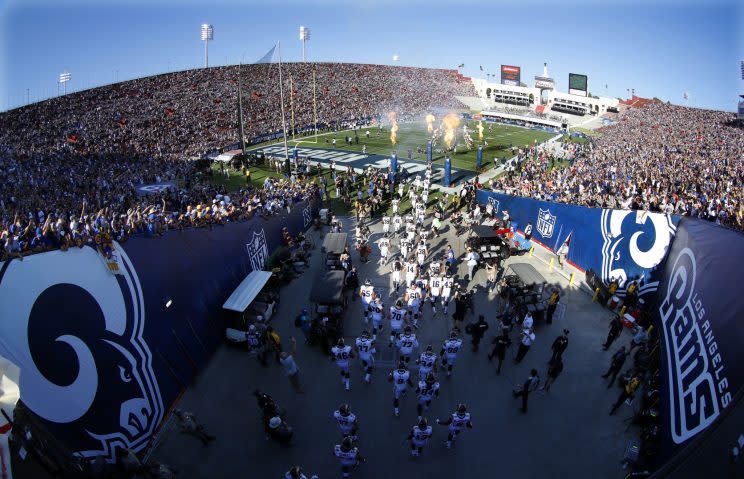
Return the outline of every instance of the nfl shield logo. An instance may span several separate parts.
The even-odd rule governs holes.
[[[312,220],[312,217],[311,208],[309,204],[307,207],[303,209],[303,223],[305,228],[307,228],[310,224]]]
[[[253,232],[253,236],[250,242],[246,244],[246,246],[252,270],[263,270],[268,254],[268,250],[265,236],[265,232],[262,228],[260,233]]]
[[[556,221],[556,216],[551,214],[549,210],[540,209],[536,225],[537,230],[543,238],[551,238],[553,234]]]
[[[493,208],[493,210],[494,214],[499,212],[500,202],[494,197],[490,197],[488,198],[488,202]]]

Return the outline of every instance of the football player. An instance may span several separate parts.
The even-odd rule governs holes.
[[[440,353],[443,359],[442,364],[447,370],[447,376],[450,377],[458,353],[462,345],[462,339],[460,339],[455,331],[452,331],[448,339],[444,341],[444,343]]]
[[[377,264],[385,265],[387,264],[389,251],[390,241],[388,238],[384,237],[379,241],[380,255],[380,259]]]
[[[405,264],[406,282],[406,286],[409,286],[413,284],[418,274],[418,266],[414,260],[410,258]]]
[[[369,279],[366,279],[364,283],[360,288],[359,296],[362,298],[362,307],[364,314],[364,318],[365,322],[368,322],[369,305],[375,297],[375,293],[374,288],[371,283]]]
[[[396,344],[399,349],[400,356],[400,360],[404,361],[407,366],[409,362],[414,349],[418,348],[418,343],[417,339],[410,326],[406,326],[404,330],[404,334],[399,337]]]
[[[420,241],[416,249],[417,256],[417,260],[419,267],[422,267],[425,261],[428,251],[427,245],[426,245],[425,241]]]
[[[463,404],[459,404],[457,410],[448,417],[445,421],[436,420],[437,424],[449,426],[449,431],[448,438],[446,442],[446,447],[450,449],[455,438],[465,427],[472,428],[471,417],[469,412],[467,412],[467,407]]]
[[[443,278],[437,274],[432,274],[429,279],[429,296],[431,303],[432,311],[435,316],[437,313],[436,305],[437,301],[440,301],[444,284]]]
[[[371,375],[374,365],[374,353],[376,352],[375,345],[375,336],[371,336],[365,329],[359,338],[356,339],[355,344],[355,348],[359,356],[363,368],[365,372],[364,381],[369,383],[371,379]]]
[[[391,218],[388,216],[383,216],[382,221],[383,229],[383,233],[386,237],[389,235],[391,223]]]
[[[403,263],[400,259],[396,257],[395,261],[393,262],[392,269],[392,277],[393,287],[396,293],[401,283],[401,273],[403,269]]]
[[[432,435],[432,427],[428,425],[426,418],[419,418],[418,423],[414,426],[409,434],[408,439],[410,440],[411,454],[413,456],[418,456],[421,454],[423,446],[427,444],[428,440]]]
[[[394,408],[394,412],[395,416],[399,416],[399,400],[401,396],[405,395],[408,386],[414,387],[410,377],[410,372],[405,368],[405,363],[401,361],[397,369],[393,370],[389,375],[388,380],[394,383],[394,402],[393,400]]]
[[[332,347],[331,352],[331,357],[336,363],[340,370],[342,381],[347,391],[351,389],[350,388],[349,359],[353,358],[354,356],[350,346],[344,344],[344,338],[340,338],[336,346]]]
[[[353,441],[357,440],[358,425],[356,416],[350,410],[349,405],[344,403],[340,405],[338,409],[333,413],[334,417],[338,423],[342,434],[343,434],[344,438],[350,437]]]
[[[340,445],[335,445],[334,450],[334,454],[339,460],[341,465],[343,478],[348,478],[352,469],[361,462],[364,462],[364,458],[359,452],[357,447],[353,446],[353,440],[349,437],[345,437]]]
[[[419,380],[424,380],[430,372],[432,372],[436,366],[437,359],[437,355],[433,351],[433,347],[428,344],[425,350],[416,361],[419,366]]]
[[[390,323],[391,329],[389,347],[392,347],[394,341],[396,341],[402,330],[406,314],[403,304],[403,300],[398,299],[393,307],[391,305],[390,312]]]
[[[443,312],[445,316],[448,314],[448,307],[454,287],[454,279],[451,274],[447,273],[443,279],[443,284],[441,296],[441,303],[443,308]]]
[[[423,297],[423,293],[418,283],[414,281],[406,290],[405,299],[407,303],[408,313],[413,319],[413,324],[414,328],[418,328],[418,322],[420,311],[421,301]]]
[[[372,334],[376,335],[378,331],[382,331],[382,322],[384,315],[384,305],[380,297],[377,295],[370,305],[368,309],[371,316],[373,328],[372,329]]]
[[[439,396],[439,389],[440,385],[437,381],[433,373],[429,372],[424,380],[419,381],[416,392],[418,398],[417,409],[418,419],[421,420],[423,411],[428,410],[429,407],[433,398]]]

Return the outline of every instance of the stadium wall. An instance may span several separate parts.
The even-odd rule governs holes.
[[[744,411],[741,406],[744,393],[744,375],[742,345],[744,341],[744,303],[741,299],[741,286],[744,282],[744,235],[702,220],[683,218],[662,271],[653,313],[660,332],[662,353],[660,409],[662,446],[659,463],[666,463],[654,477],[699,478],[717,470],[717,477],[741,477],[744,472],[744,460],[733,461],[733,446],[742,440]]]
[[[143,451],[170,406],[206,364],[224,336],[221,305],[246,274],[255,269],[263,269],[267,257],[281,245],[281,228],[287,226],[292,234],[307,229],[317,209],[317,201],[296,203],[289,214],[285,210],[267,220],[257,216],[246,222],[168,232],[158,238],[135,237],[117,245],[120,275],[111,273],[102,257],[93,246],[45,253],[0,263],[0,355],[8,358],[21,368],[21,399],[51,433],[73,450],[87,457],[103,454],[111,459],[117,446]]]
[[[478,189],[477,199],[480,204],[491,203],[498,214],[507,209],[519,232],[523,230],[529,220],[533,226],[533,240],[555,253],[570,235],[570,243],[567,258],[571,263],[583,270],[593,269],[605,282],[615,278],[620,280],[622,294],[626,280],[642,278],[639,291],[644,294],[655,290],[658,282],[651,279],[651,271],[661,264],[667,253],[675,233],[679,217],[638,211],[591,208],[519,197]]]

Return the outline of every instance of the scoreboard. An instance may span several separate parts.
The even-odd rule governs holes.
[[[521,68],[517,66],[501,65],[501,83],[507,85],[515,86],[519,86],[521,81]]]
[[[584,96],[587,96],[587,92],[588,78],[586,75],[570,73],[569,76],[569,94]]]

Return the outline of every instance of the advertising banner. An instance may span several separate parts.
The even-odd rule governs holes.
[[[286,226],[293,235],[308,228],[317,209],[315,202],[297,202],[290,213],[283,212],[267,219],[257,216],[248,221],[207,228],[195,228],[168,232],[156,238],[134,237],[116,246],[120,263],[120,274],[111,273],[93,246],[37,254],[0,263],[0,303],[2,307],[0,326],[0,354],[20,367],[21,400],[37,416],[46,429],[74,451],[86,457],[102,455],[112,460],[116,448],[126,447],[138,452],[144,449],[171,404],[205,364],[225,336],[220,307],[240,281],[254,269],[263,269],[267,257],[281,245],[281,228]]]
[[[624,294],[624,286],[629,280],[640,279],[639,293],[644,294],[655,290],[657,283],[651,280],[650,271],[660,265],[666,256],[674,236],[679,217],[638,211],[591,208],[544,201],[479,190],[476,195],[480,204],[491,203],[497,213],[507,209],[513,221],[518,222],[521,230],[531,221],[533,228],[533,239],[555,252],[563,243],[568,235],[572,235],[567,259],[584,270],[592,269],[606,282],[617,278],[621,286],[620,293]]]

